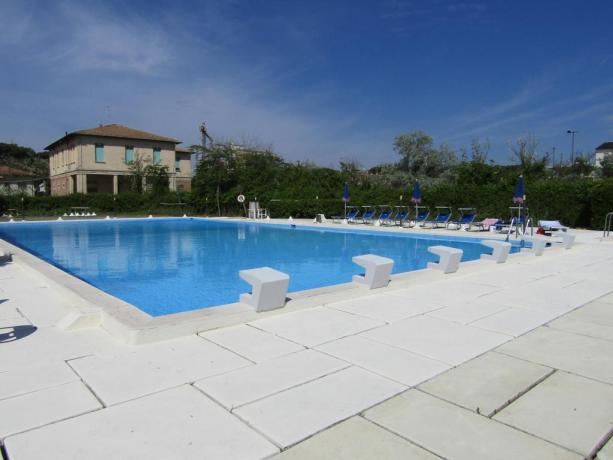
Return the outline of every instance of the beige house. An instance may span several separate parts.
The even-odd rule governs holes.
[[[138,130],[115,124],[111,124],[68,133],[45,148],[49,151],[51,194],[56,196],[74,193],[118,193],[129,190],[130,164],[141,158],[145,165],[156,164],[167,166],[170,180],[169,187],[171,191],[189,191],[191,187],[191,178],[192,174],[190,150],[178,147],[181,141],[176,139]]]

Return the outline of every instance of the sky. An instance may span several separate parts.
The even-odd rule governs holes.
[[[357,161],[366,167],[399,159],[392,146],[395,135],[422,129],[433,137],[435,145],[447,143],[458,151],[475,139],[490,141],[490,159],[502,163],[510,162],[509,142],[534,134],[541,154],[556,148],[556,160],[570,155],[571,140],[566,130],[576,130],[576,151],[590,153],[602,142],[613,141],[613,39],[610,32],[613,4],[610,0],[554,1],[337,0],[113,1],[58,1],[0,0],[0,142],[14,142],[40,150],[65,133],[112,122],[181,139],[186,146],[199,142],[198,124],[206,120],[210,134],[216,139],[269,147],[286,159],[336,167],[340,159]]]

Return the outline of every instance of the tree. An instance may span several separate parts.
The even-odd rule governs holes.
[[[157,195],[167,192],[169,188],[169,178],[168,167],[164,165],[155,165],[149,164],[144,169],[144,174],[146,185],[148,190]]]
[[[130,172],[130,184],[129,186],[131,191],[137,193],[143,193],[143,184],[145,176],[145,171],[147,160],[144,159],[144,155],[138,149],[135,154],[135,158],[130,162],[128,164],[128,168]]]
[[[438,149],[434,148],[432,137],[422,131],[416,131],[399,135],[394,140],[394,150],[402,157],[398,165],[400,169],[408,172],[416,176],[437,177],[455,164],[456,160],[456,155],[452,148],[446,144],[441,145]]]
[[[517,139],[513,142],[509,142],[508,145],[511,152],[512,160],[518,163],[523,174],[534,177],[539,176],[544,176],[548,159],[548,154],[539,159],[537,152],[538,143],[533,134],[527,134],[529,135]]]

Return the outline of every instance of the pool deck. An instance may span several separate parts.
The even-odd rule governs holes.
[[[613,263],[613,238],[601,241],[599,232],[577,231],[577,243],[571,250],[549,249],[539,258],[528,251],[510,258],[505,265],[484,261],[463,263],[458,272],[447,276],[430,270],[394,278],[389,287],[370,291],[363,288],[345,288],[296,299],[294,307],[256,317],[248,322],[143,345],[127,345],[96,326],[67,331],[59,326],[72,311],[63,294],[18,263],[0,262],[0,433],[5,459],[244,459],[408,459],[613,459]],[[483,238],[484,234],[436,230],[435,234]]]

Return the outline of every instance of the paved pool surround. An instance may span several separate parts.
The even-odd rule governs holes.
[[[268,315],[274,315],[328,303],[333,300],[353,298],[364,294],[366,288],[350,283],[289,293],[286,307],[277,311],[256,313],[251,306],[238,302],[202,309],[154,317],[130,304],[91,285],[3,240],[0,244],[9,252],[13,253],[15,262],[30,270],[60,293],[71,307],[71,311],[57,326],[69,329],[77,329],[85,327],[99,326],[127,343],[144,343],[167,339],[205,330],[246,322]],[[413,229],[327,223],[315,225],[312,221],[296,219],[290,222],[284,218],[264,221],[254,221],[259,224],[285,226],[289,223],[317,228],[328,228],[337,230],[347,228],[354,231],[410,233],[423,236],[433,235],[439,238],[460,236],[477,239],[505,239],[504,235],[485,232],[468,232],[464,231]],[[455,274],[444,275],[433,270],[418,270],[394,275],[388,289],[400,286],[417,285],[437,281],[443,276],[459,276]],[[476,260],[462,263],[458,273],[494,269],[490,261]],[[516,263],[533,255],[528,251],[510,255],[509,263]],[[547,252],[557,252],[559,248],[550,248]],[[226,221],[235,219],[212,219]]]
[[[0,441],[9,460],[138,458],[345,459],[531,459],[546,460],[594,458],[612,459],[613,381],[613,238],[603,242],[595,232],[578,232],[577,245],[570,250],[547,249],[541,258],[525,252],[500,265],[491,261],[463,264],[458,272],[447,276],[432,270],[393,280],[390,286],[372,291],[355,288],[300,299],[300,306],[254,317],[246,323],[188,334],[155,343],[131,345],[112,337],[96,324],[71,331],[59,326],[75,307],[66,296],[24,265],[16,262],[0,264],[0,414]],[[6,331],[28,331],[9,341]]]

